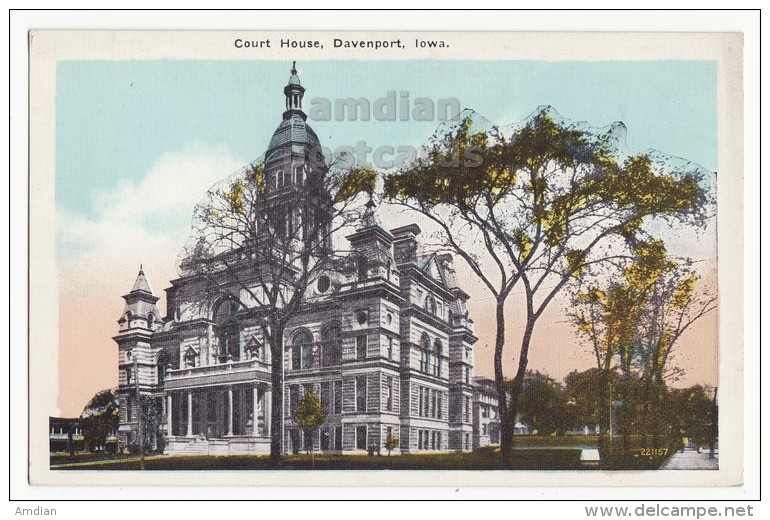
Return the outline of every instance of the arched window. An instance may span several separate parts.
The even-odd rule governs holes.
[[[292,344],[292,366],[294,369],[307,368],[311,368],[314,366],[313,345],[313,336],[308,330],[304,329],[295,335]]]
[[[165,352],[161,352],[158,356],[156,364],[157,364],[157,383],[162,384],[164,383],[168,374],[168,370],[170,369],[170,360]]]
[[[436,302],[435,298],[431,295],[430,294],[426,296],[425,302],[425,306],[424,306],[426,311],[432,314],[436,314],[436,308],[437,310]]]
[[[438,377],[441,377],[441,359],[443,355],[443,345],[440,339],[436,338],[434,342],[434,355],[432,358],[432,374]]]
[[[284,183],[283,181],[284,186],[288,186],[292,184],[292,171],[288,170],[284,172]]]
[[[341,330],[339,325],[334,324],[327,327],[322,334],[322,366],[333,366],[341,364],[342,350],[342,344],[340,332]]]
[[[219,353],[218,358],[220,363],[224,363],[230,361],[238,361],[240,358],[241,342],[240,333],[241,326],[240,322],[241,306],[236,300],[228,299],[218,305],[215,315],[215,321],[217,329],[217,335],[219,343]]]
[[[300,185],[304,183],[304,170],[302,165],[296,165],[295,168],[295,180],[296,184]]]
[[[423,333],[421,337],[420,345],[421,349],[421,354],[420,371],[425,373],[429,373],[429,366],[431,354],[430,351],[431,347],[430,340],[427,333]]]
[[[147,317],[147,325],[149,329],[152,329],[153,327],[154,321],[154,317],[152,313],[149,313]]]

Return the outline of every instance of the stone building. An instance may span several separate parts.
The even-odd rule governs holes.
[[[399,452],[469,450],[478,444],[474,435],[474,379],[473,346],[477,339],[466,306],[467,294],[457,285],[451,255],[420,254],[420,228],[414,224],[391,229],[380,223],[372,206],[348,239],[350,269],[320,269],[310,284],[300,310],[292,319],[284,334],[284,450],[289,453],[302,451],[312,442],[316,449],[334,453],[354,453],[382,447],[390,434],[400,439]],[[212,297],[195,274],[183,274],[166,289],[167,312],[161,313],[144,271],[140,270],[133,287],[126,295],[116,340],[119,350],[120,441],[124,447],[136,441],[139,424],[138,394],[146,404],[142,415],[150,447],[170,453],[268,453],[271,430],[271,357],[258,322],[258,309],[248,309],[225,295]],[[271,197],[290,211],[294,194],[314,175],[313,166],[304,162],[309,152],[321,148],[302,108],[304,90],[294,69],[284,91],[287,107],[264,156],[264,171]],[[301,397],[310,389],[320,398],[327,419],[313,439],[297,426],[292,416]]]

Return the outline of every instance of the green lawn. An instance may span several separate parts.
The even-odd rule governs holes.
[[[315,470],[502,470],[506,469],[535,470],[582,469],[579,460],[581,450],[567,449],[530,449],[517,451],[510,464],[503,464],[498,455],[490,450],[467,453],[447,453],[381,456],[355,455],[315,455]],[[311,469],[310,455],[286,455],[278,468],[271,467],[270,458],[263,456],[152,456],[145,459],[146,470],[304,470]],[[135,457],[121,460],[109,459],[70,466],[66,465],[55,468],[62,470],[139,470],[139,459]]]
[[[497,447],[482,448],[469,453],[430,453],[383,456],[315,454],[315,470],[567,470],[598,469],[594,467],[585,467],[580,463],[581,448],[597,448],[599,439],[595,436],[564,436],[560,437],[516,436],[514,454],[509,462],[502,461]],[[230,455],[216,456],[212,455],[186,456],[153,455],[146,458],[144,467],[148,470],[304,470],[311,469],[311,460],[308,454],[284,456],[279,467],[273,467],[268,456]],[[136,455],[112,455],[99,453],[95,454],[78,454],[74,457],[64,454],[51,455],[52,470],[139,470],[140,461]],[[614,452],[599,469],[656,469],[669,457],[643,458],[631,456],[623,457]],[[635,448],[641,446],[644,441],[634,435],[631,445]],[[620,440],[616,438],[616,450]]]

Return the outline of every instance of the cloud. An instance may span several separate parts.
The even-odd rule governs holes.
[[[98,191],[93,194],[92,217],[65,211],[57,211],[57,248],[59,311],[59,370],[60,384],[59,407],[65,415],[77,415],[94,392],[117,385],[116,345],[111,338],[117,331],[116,320],[122,309],[121,296],[130,290],[141,262],[156,295],[161,297],[159,304],[162,315],[165,310],[164,291],[170,280],[176,278],[176,259],[189,233],[193,209],[212,185],[241,166],[243,162],[235,159],[227,147],[197,144],[181,150],[165,152],[140,181],[122,183],[109,191]]]

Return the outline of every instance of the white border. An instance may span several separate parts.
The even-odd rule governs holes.
[[[744,322],[755,326],[746,326],[746,395],[758,395],[758,351],[750,346],[757,345],[758,258],[757,225],[759,221],[756,200],[758,189],[758,107],[757,70],[758,31],[756,13],[739,12],[719,13],[625,13],[549,13],[517,12],[504,15],[455,13],[362,13],[342,16],[338,13],[273,13],[151,13],[82,13],[25,12],[12,14],[11,37],[13,92],[11,149],[17,151],[12,158],[11,176],[12,256],[12,300],[18,302],[26,301],[26,188],[25,184],[26,158],[17,152],[26,149],[26,29],[31,28],[54,27],[145,28],[217,28],[248,27],[252,29],[282,27],[302,28],[397,29],[556,30],[634,30],[739,31],[744,33],[745,95],[745,178],[744,193],[753,195],[745,197],[745,264]],[[26,444],[26,396],[24,392],[26,368],[24,352],[26,311],[21,305],[15,305],[11,316],[14,363],[11,367],[13,432],[11,497],[28,499],[95,498],[94,490],[86,488],[32,488],[26,485],[26,450],[19,449]],[[744,476],[746,484],[740,488],[700,489],[623,489],[623,498],[652,498],[745,499],[758,496],[758,456],[748,456]],[[556,489],[505,489],[463,488],[462,498],[513,498],[554,497]],[[190,497],[194,491],[169,488],[151,490],[138,488],[123,490],[102,488],[95,494],[107,498],[155,498]],[[460,497],[447,489],[387,490],[368,489],[355,494],[356,498],[417,498]],[[608,498],[607,489],[558,488],[559,498]],[[757,413],[747,413],[744,427],[746,446],[759,446]],[[268,490],[246,490],[251,498],[297,498],[297,490],[272,488]],[[350,490],[313,488],[300,491],[303,498],[351,497]],[[217,488],[217,498],[244,498],[244,489]],[[202,499],[206,494],[194,494]]]

